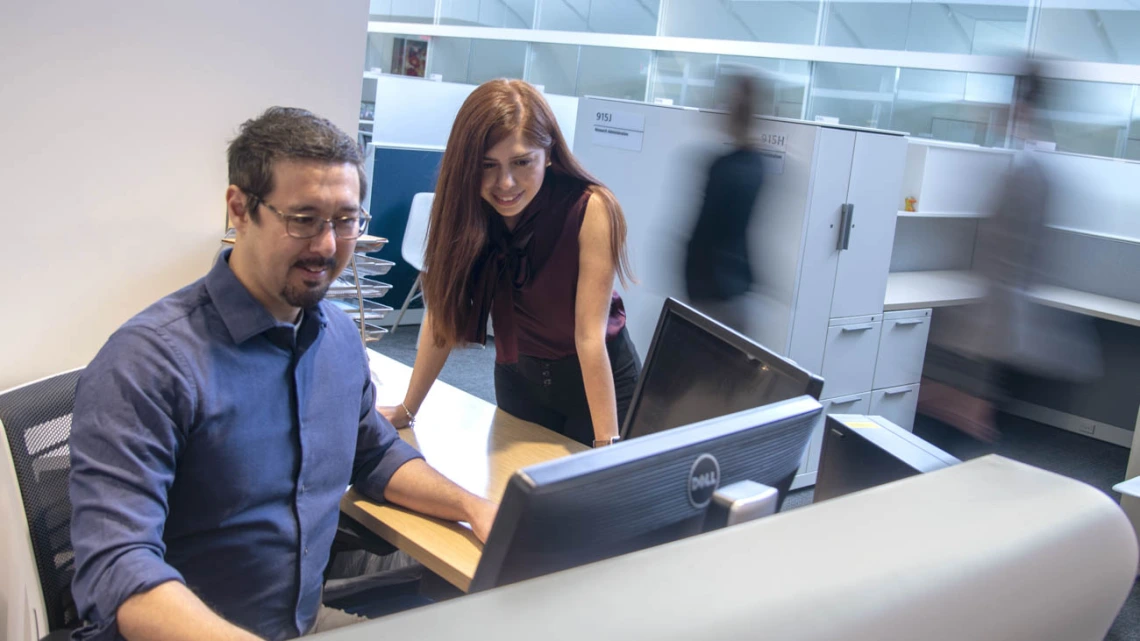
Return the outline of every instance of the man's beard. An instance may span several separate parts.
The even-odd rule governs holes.
[[[287,284],[282,292],[282,296],[289,305],[306,310],[318,304],[325,296],[331,284],[336,278],[338,273],[334,271],[336,266],[334,259],[330,258],[326,261],[322,260],[315,260],[299,261],[294,265],[299,268],[311,267],[318,268],[324,268],[330,277],[326,283],[318,287],[297,287]]]

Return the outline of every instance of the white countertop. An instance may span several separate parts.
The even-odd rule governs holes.
[[[980,300],[984,296],[985,286],[981,279],[967,271],[920,271],[916,272],[897,272],[889,274],[884,307],[884,311],[930,308],[966,304]],[[1140,303],[1064,288],[1049,286],[1038,286],[1031,290],[1032,297],[1042,304],[1069,311],[1140,327]]]
[[[884,311],[890,311],[939,307],[965,304],[981,300],[985,292],[985,286],[981,279],[966,271],[919,271],[889,273],[884,307]]]

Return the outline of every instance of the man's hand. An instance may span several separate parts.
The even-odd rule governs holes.
[[[486,499],[471,495],[465,507],[467,514],[465,520],[471,525],[472,531],[481,542],[486,542],[497,514],[498,504]]]
[[[455,522],[464,521],[470,524],[473,532],[479,540],[485,542],[489,534],[498,508],[497,504],[469,492],[447,479],[421,459],[413,459],[396,469],[384,491],[384,500],[433,517]]]

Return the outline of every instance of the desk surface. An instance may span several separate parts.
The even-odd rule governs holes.
[[[917,272],[898,272],[889,274],[884,310],[889,311],[967,304],[981,300],[985,291],[985,286],[979,278],[965,271],[921,271]],[[1140,303],[1133,302],[1065,288],[1049,286],[1038,286],[1030,289],[1030,296],[1039,303],[1073,312],[1140,327]]]
[[[435,382],[418,414],[415,428],[400,430],[401,437],[424,453],[426,461],[447,477],[474,494],[499,501],[511,475],[520,468],[589,449],[582,445],[536,424],[523,421],[499,410],[493,405],[440,381]],[[467,528],[457,524],[427,517],[397,506],[376,504],[351,489],[341,502],[341,510],[460,589],[467,590],[476,570],[483,546]],[[397,404],[403,399],[412,369],[369,349],[370,363],[374,377],[379,380],[378,401],[382,404]]]
[[[1031,296],[1042,304],[1066,310],[1140,327],[1140,303],[1133,302],[1065,288],[1046,286],[1039,286],[1031,289]]]
[[[888,275],[887,288],[884,305],[884,311],[891,311],[939,307],[964,304],[979,301],[985,296],[985,285],[980,279],[966,271],[917,271],[915,272],[895,272]]]

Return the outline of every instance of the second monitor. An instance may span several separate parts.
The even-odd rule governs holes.
[[[804,395],[819,399],[823,385],[822,379],[752,340],[673,298],[665,301],[646,359],[644,367],[621,431],[622,439],[629,439]]]

